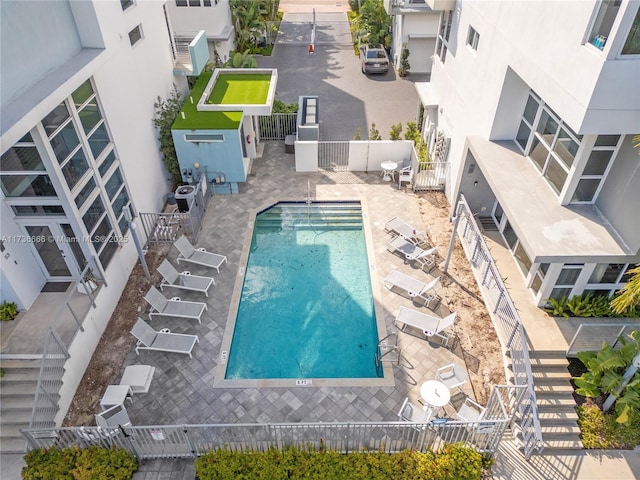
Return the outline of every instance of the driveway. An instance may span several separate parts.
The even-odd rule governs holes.
[[[418,101],[413,82],[427,80],[427,76],[410,76],[406,79],[401,79],[392,68],[387,74],[367,75],[361,74],[359,58],[353,49],[347,16],[344,12],[316,12],[316,41],[313,55],[309,53],[313,13],[285,13],[271,57],[258,57],[259,67],[278,68],[277,98],[286,103],[297,103],[299,95],[318,95],[320,108],[320,140],[349,140],[354,138],[357,129],[361,128],[361,139],[367,139],[371,123],[375,123],[383,139],[388,139],[391,125],[416,120]]]

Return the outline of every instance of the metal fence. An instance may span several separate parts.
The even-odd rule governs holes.
[[[629,323],[616,323],[614,324],[580,324],[566,352],[566,356],[570,358],[577,358],[577,353],[582,351],[596,352],[600,351],[604,341],[615,349],[621,346],[620,338],[627,335],[635,330],[640,330],[640,323],[633,324]]]
[[[288,446],[323,448],[345,453],[366,450],[383,451],[389,453],[410,449],[421,451],[437,449],[448,443],[461,443],[491,456],[495,453],[504,434],[513,418],[513,412],[526,392],[521,386],[494,386],[483,417],[481,421],[465,422],[443,419],[437,419],[427,423],[391,422],[282,423],[139,426],[118,425],[112,429],[93,427],[76,427],[26,430],[22,432],[28,443],[30,449],[55,447],[64,448],[72,446],[87,447],[93,445],[123,448],[129,451],[139,459],[170,458],[194,458],[212,450],[223,449],[234,451],[265,451],[271,448],[283,449]]]
[[[285,140],[286,135],[292,135],[296,133],[296,126],[297,113],[275,113],[269,116],[259,116],[259,125],[260,141],[268,141]]]
[[[195,243],[202,225],[202,220],[210,199],[209,188],[207,181],[207,172],[204,172],[201,176],[196,185],[195,196],[189,199],[189,208],[188,212],[182,212],[176,211],[168,213],[139,213],[142,224],[148,243],[173,243],[179,236],[184,235]]]
[[[318,168],[323,170],[342,171],[349,171],[349,141],[322,141],[318,143]]]
[[[497,333],[504,349],[509,349],[515,384],[527,387],[528,395],[519,406],[518,423],[521,430],[524,454],[527,459],[535,452],[540,452],[544,447],[536,403],[535,389],[531,369],[525,329],[521,322],[518,312],[511,299],[470,209],[463,195],[461,195],[456,210],[457,232],[464,250],[469,260],[496,328]]]
[[[70,356],[67,346],[56,330],[62,322],[69,322],[71,317],[73,324],[70,334],[72,338],[78,330],[83,331],[82,322],[91,308],[96,308],[95,297],[97,290],[92,290],[93,285],[97,288],[102,285],[106,286],[104,274],[97,260],[93,257],[69,291],[63,305],[53,317],[43,344],[42,355],[29,426],[29,428],[35,428],[50,427],[58,410],[59,393],[65,369],[65,365]],[[78,294],[78,286],[87,294],[90,301],[85,311],[78,311],[73,305],[72,298]],[[80,280],[91,276],[93,284]]]
[[[418,162],[416,157],[415,162],[412,158],[412,165],[415,173],[414,174],[412,182],[412,187],[413,191],[440,190],[444,190],[449,169],[450,164],[447,162]]]

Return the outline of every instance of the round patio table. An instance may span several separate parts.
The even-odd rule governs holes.
[[[398,164],[395,162],[390,161],[386,161],[381,163],[381,167],[383,172],[383,181],[391,181],[393,178],[395,181],[394,175],[395,171],[397,168]]]
[[[450,401],[450,391],[446,385],[436,380],[429,380],[422,384],[420,388],[420,394],[423,400],[429,405],[435,407],[443,407]]]

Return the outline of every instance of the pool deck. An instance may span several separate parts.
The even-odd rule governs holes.
[[[379,387],[352,386],[334,387],[301,386],[297,387],[224,388],[214,386],[223,336],[246,239],[251,233],[248,226],[251,211],[283,199],[304,199],[307,195],[307,180],[311,180],[311,197],[318,199],[365,199],[368,208],[377,279],[380,284],[386,275],[395,268],[427,281],[434,276],[420,271],[386,249],[391,235],[384,230],[384,223],[396,215],[415,225],[422,225],[418,203],[413,195],[397,188],[397,183],[382,181],[379,172],[359,173],[338,172],[301,174],[295,172],[293,155],[285,153],[283,142],[266,143],[262,157],[254,160],[252,174],[236,196],[212,196],[196,245],[228,256],[228,264],[223,265],[208,299],[197,293],[180,294],[186,300],[207,301],[208,307],[201,325],[177,319],[154,319],[152,324],[156,329],[169,328],[174,332],[198,334],[200,338],[192,359],[185,355],[144,351],[137,356],[132,348],[124,365],[147,364],[157,367],[149,393],[134,396],[133,404],[127,406],[133,425],[276,422],[395,421],[405,396],[418,403],[420,384],[434,377],[436,369],[454,361],[464,363],[460,349],[440,346],[439,341],[428,342],[422,335],[400,332],[399,341],[404,361],[402,367],[390,366],[387,370],[393,372],[394,385]],[[432,310],[416,305],[409,299],[380,287],[380,307],[388,332],[395,330],[394,317],[401,305],[443,316],[449,312],[443,306],[432,304]],[[465,397],[458,392],[446,408],[446,415],[451,416]],[[189,266],[193,274],[212,275],[208,269]],[[464,394],[474,396],[469,382],[463,387]],[[173,247],[168,255],[173,264],[178,253]]]

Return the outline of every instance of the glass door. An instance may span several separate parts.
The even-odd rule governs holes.
[[[46,277],[50,280],[52,279],[73,277],[79,275],[79,269],[69,251],[66,242],[61,241],[63,238],[56,225],[37,225],[35,226],[25,226],[29,240],[36,252]]]

